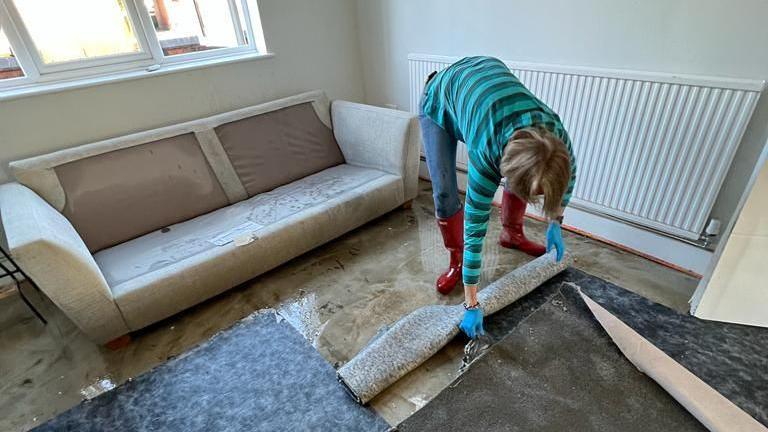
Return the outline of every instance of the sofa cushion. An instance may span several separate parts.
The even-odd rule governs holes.
[[[210,167],[194,135],[190,133],[80,159],[54,167],[66,198],[62,213],[69,219],[91,251],[97,251],[158,229],[220,208],[228,204],[227,197]]]
[[[318,172],[324,169],[344,163],[344,158],[330,128],[323,123],[310,102],[303,103],[223,124],[214,129],[238,176],[250,197]]]
[[[135,278],[163,268],[206,251],[224,246],[252,233],[258,236],[263,228],[273,225],[307,209],[318,206],[336,196],[387,175],[382,171],[342,164],[224,208],[168,227],[98,252],[94,256],[108,283],[112,287]]]
[[[165,232],[157,231],[97,253],[94,257],[108,282],[118,305],[130,328],[135,330],[189,307],[252,278],[373,219],[395,208],[403,202],[403,183],[400,177],[376,170],[343,164],[323,171],[272,191],[173,226]]]

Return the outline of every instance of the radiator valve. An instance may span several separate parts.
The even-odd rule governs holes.
[[[720,220],[716,218],[712,218],[705,229],[705,233],[707,237],[714,237],[720,235],[721,224]]]

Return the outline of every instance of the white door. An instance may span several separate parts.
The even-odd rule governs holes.
[[[692,301],[692,314],[699,318],[768,327],[768,160],[768,143],[761,158],[762,164],[758,169],[751,189],[743,200],[743,207],[725,244],[719,246],[720,257],[713,259],[713,268],[702,281]]]

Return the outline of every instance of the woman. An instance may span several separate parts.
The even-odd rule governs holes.
[[[491,57],[469,57],[461,60],[438,73],[433,73],[427,83],[422,103],[420,120],[427,163],[431,178],[437,219],[446,249],[450,252],[450,267],[437,279],[437,290],[444,295],[450,293],[461,277],[464,284],[466,310],[460,328],[472,339],[483,333],[482,313],[476,297],[481,269],[483,239],[486,234],[492,200],[502,178],[506,178],[502,204],[502,232],[500,244],[536,256],[555,248],[558,260],[562,259],[565,248],[561,235],[560,225],[564,208],[568,203],[574,186],[576,169],[570,140],[558,116],[526,89],[503,62]],[[542,209],[549,220],[546,248],[527,239],[523,232],[523,220],[526,204],[539,202],[539,195],[543,195]],[[466,143],[469,157],[468,180],[464,212],[459,198],[455,166],[458,139]]]

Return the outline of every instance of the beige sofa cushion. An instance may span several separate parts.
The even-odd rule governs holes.
[[[367,222],[395,208],[403,202],[403,183],[400,177],[377,170],[341,164],[268,192],[188,221],[177,224],[164,231],[157,231],[97,253],[93,256],[109,284],[118,305],[130,328],[135,330],[171,315],[245,281]]]
[[[56,166],[55,170],[66,198],[62,213],[69,219],[91,251],[97,251],[178,222],[183,221],[228,205],[227,197],[210,167],[194,135],[188,133],[177,136],[84,158]]]
[[[328,169],[270,191],[218,210],[150,233],[116,246],[97,252],[94,256],[109,285],[113,288],[123,283],[174,264],[191,257],[222,246],[251,234],[258,236],[260,231],[304,210],[320,205],[333,197],[382,177],[389,176],[386,172],[343,164]]]
[[[223,124],[214,129],[238,176],[249,196],[254,196],[331,167],[344,163],[344,158],[330,128],[323,123],[310,102],[303,103]]]

